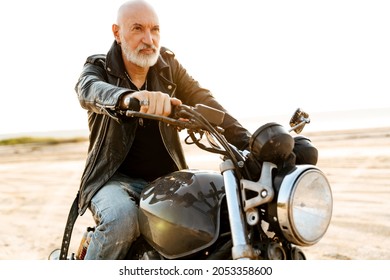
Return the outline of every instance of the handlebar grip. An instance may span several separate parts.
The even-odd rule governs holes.
[[[140,101],[137,99],[133,97],[130,97],[130,101],[129,106],[127,110],[129,110],[139,112],[140,110]]]

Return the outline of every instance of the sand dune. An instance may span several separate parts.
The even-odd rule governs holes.
[[[315,246],[303,249],[309,259],[339,259],[384,260],[390,259],[390,192],[390,128],[385,128],[363,130],[314,132],[308,134],[321,153],[318,165],[326,174],[332,186],[334,199],[334,208],[332,222],[325,237]],[[63,231],[69,208],[77,191],[86,153],[87,142],[53,145],[28,145],[0,147],[0,216],[2,223],[0,230],[0,259],[17,260],[26,260],[47,259],[50,251],[60,246]],[[186,147],[190,166],[194,168],[218,169],[218,157]],[[71,247],[71,251],[76,252],[81,235],[85,228],[93,223],[88,211],[84,216],[80,217],[75,226]]]

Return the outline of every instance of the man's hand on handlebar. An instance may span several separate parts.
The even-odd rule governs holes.
[[[129,103],[132,97],[139,101],[140,108],[139,112],[144,113],[158,115],[167,117],[171,114],[173,106],[177,106],[182,104],[181,100],[171,97],[167,94],[159,91],[149,91],[143,90],[145,91],[140,91],[124,95],[121,99],[120,104],[120,109],[129,109]]]

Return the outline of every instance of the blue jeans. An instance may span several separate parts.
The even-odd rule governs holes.
[[[147,183],[145,180],[131,178],[117,172],[94,196],[91,201],[90,209],[96,224],[96,228],[91,238],[85,259],[111,260],[118,259],[124,259],[133,241],[140,235],[138,221],[138,211],[137,198]]]

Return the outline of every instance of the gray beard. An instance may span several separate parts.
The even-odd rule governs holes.
[[[155,53],[150,55],[141,54],[139,51],[149,46],[144,45],[140,45],[136,50],[132,51],[127,44],[126,44],[124,40],[121,44],[122,48],[122,52],[124,53],[127,60],[135,64],[140,67],[144,68],[149,67],[155,65],[158,59],[160,51],[160,48],[157,48],[153,46],[151,47],[155,49]]]

